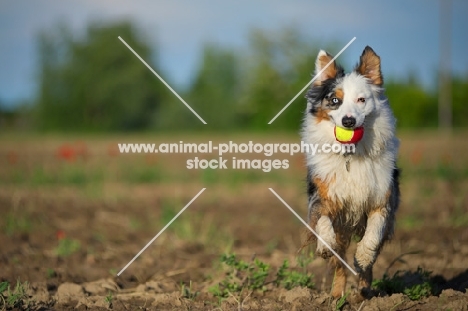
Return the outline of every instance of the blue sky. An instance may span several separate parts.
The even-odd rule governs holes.
[[[432,87],[439,60],[439,0],[354,1],[258,0],[215,1],[199,0],[195,1],[185,0],[162,1],[158,0],[100,0],[61,0],[0,0],[0,102],[8,106],[19,100],[31,98],[35,92],[36,56],[36,36],[39,31],[51,28],[64,21],[77,31],[83,30],[89,20],[112,20],[125,18],[134,20],[147,35],[151,44],[157,42],[159,49],[158,61],[168,80],[173,82],[176,89],[187,85],[197,66],[203,44],[208,41],[236,48],[242,48],[247,42],[247,35],[253,27],[273,31],[289,26],[299,28],[306,36],[320,40],[346,43],[356,35],[357,39],[338,59],[344,64],[355,64],[365,45],[371,45],[381,57],[384,75],[388,77],[405,77],[410,71],[416,73],[427,87]],[[452,40],[451,53],[452,70],[456,74],[468,75],[468,42],[466,32],[468,28],[468,0],[452,0],[451,36]]]

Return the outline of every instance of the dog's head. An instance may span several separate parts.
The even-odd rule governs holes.
[[[352,129],[363,126],[366,117],[374,111],[379,103],[379,97],[382,89],[383,79],[380,67],[380,58],[368,45],[364,50],[360,58],[360,62],[351,73],[345,74],[343,69],[333,61],[333,57],[323,50],[319,52],[316,62],[316,73],[317,77],[306,96],[308,103],[308,112],[314,116],[317,122],[327,121],[332,123],[337,126]]]

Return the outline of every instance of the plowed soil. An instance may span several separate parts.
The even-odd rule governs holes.
[[[313,259],[306,269],[314,275],[314,289],[297,287],[290,290],[272,287],[265,291],[236,293],[222,300],[214,296],[208,289],[224,278],[219,259],[223,253],[233,253],[247,261],[255,257],[277,269],[285,259],[295,264],[304,228],[291,212],[267,190],[271,187],[302,216],[306,217],[305,173],[301,154],[293,157],[281,155],[276,158],[289,159],[291,169],[269,173],[255,171],[221,172],[187,171],[184,161],[192,155],[119,155],[114,151],[118,138],[68,138],[58,137],[5,139],[0,148],[1,183],[0,192],[0,281],[7,281],[13,286],[17,281],[26,282],[27,296],[16,309],[49,310],[367,310],[468,310],[468,196],[467,163],[460,158],[468,149],[455,138],[434,140],[430,135],[407,135],[402,144],[402,203],[398,212],[395,238],[385,246],[374,267],[374,279],[381,279],[384,273],[392,277],[398,270],[408,276],[416,275],[418,267],[431,272],[430,279],[434,292],[414,301],[403,293],[379,293],[378,297],[355,303],[351,298],[357,282],[351,274],[348,281],[349,298],[343,306],[328,295],[333,278],[325,261],[319,258]],[[208,189],[118,277],[117,273],[203,188]],[[62,153],[64,144],[72,149],[72,158]],[[355,247],[353,243],[346,259],[351,264]],[[160,139],[147,137],[139,140],[150,141]],[[269,141],[268,137],[257,137],[261,141]]]

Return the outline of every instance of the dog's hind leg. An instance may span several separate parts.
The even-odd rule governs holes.
[[[345,294],[346,283],[347,277],[346,268],[342,262],[334,255],[330,260],[330,264],[333,269],[334,267],[334,276],[331,294],[333,297],[338,298]],[[337,252],[340,257],[345,258],[346,253],[346,249],[348,248],[350,240],[350,236],[349,231],[345,229],[347,228],[337,229],[337,235],[336,233],[337,241]]]
[[[331,291],[331,295],[335,298],[339,298],[345,294],[345,290],[347,278],[346,269],[339,259],[335,256],[334,255],[331,259],[330,257],[330,263],[333,268],[334,266],[334,275],[332,287]],[[340,256],[342,255],[341,253]]]

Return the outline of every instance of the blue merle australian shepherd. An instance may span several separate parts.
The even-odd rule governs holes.
[[[363,138],[356,144],[354,153],[320,153],[307,155],[308,211],[308,220],[310,225],[337,254],[344,257],[353,235],[360,238],[354,258],[354,266],[359,274],[358,291],[363,298],[371,296],[372,268],[384,243],[393,236],[395,213],[399,204],[398,170],[396,164],[399,142],[395,136],[395,120],[388,101],[384,94],[380,62],[380,58],[370,47],[366,47],[361,55],[359,63],[351,73],[345,74],[343,69],[333,61],[317,78],[307,93],[307,106],[301,139],[306,143],[320,145],[337,143],[334,132],[335,126],[348,130],[363,128]],[[340,297],[345,293],[346,279],[346,268],[321,241],[317,241],[316,253],[323,258],[329,258],[335,275],[331,293],[335,297]],[[317,75],[334,58],[325,51],[320,51],[316,61],[316,71]],[[307,242],[316,242],[315,235],[310,234]]]

